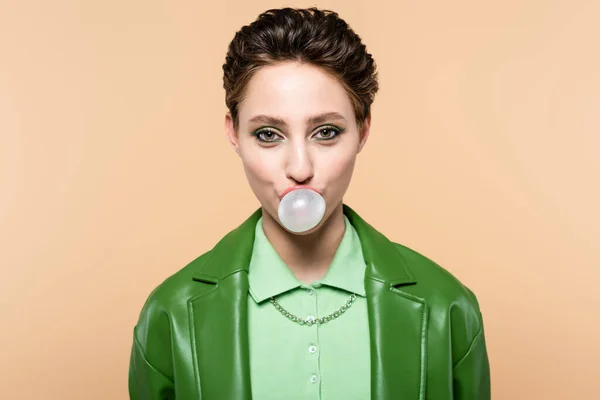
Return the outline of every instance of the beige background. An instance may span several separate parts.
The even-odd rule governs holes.
[[[308,2],[238,1],[45,1],[1,0],[0,7],[0,364],[0,397],[10,399],[126,399],[128,362],[132,331],[145,298],[158,283],[206,250],[259,206],[245,180],[240,162],[223,135],[224,96],[221,71],[226,48],[236,30],[270,7],[316,5]],[[400,1],[374,0],[351,3],[343,0],[315,3],[338,11],[360,34],[379,64],[381,89],[374,106],[372,136],[360,156],[346,202],[391,239],[418,250],[453,272],[478,295],[484,314],[492,373],[494,399],[598,399],[600,315],[600,246],[600,102],[599,1],[542,0],[489,2],[473,1]]]

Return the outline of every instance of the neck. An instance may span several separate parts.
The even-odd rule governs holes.
[[[264,233],[275,250],[298,280],[308,284],[321,279],[325,275],[342,240],[345,230],[345,226],[342,202],[338,206],[322,225],[316,231],[303,235],[297,235],[287,231],[263,209],[262,212]]]

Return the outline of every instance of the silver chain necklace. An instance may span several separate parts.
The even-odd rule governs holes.
[[[320,318],[308,317],[304,319],[300,318],[284,309],[272,296],[270,299],[270,301],[275,307],[278,311],[292,321],[297,323],[301,325],[311,326],[316,324],[320,325],[330,321],[337,318],[345,312],[352,305],[356,298],[356,295],[353,293],[343,306],[337,311],[329,315]]]

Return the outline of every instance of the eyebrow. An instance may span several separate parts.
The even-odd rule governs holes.
[[[341,120],[346,121],[345,117],[339,113],[335,112],[328,112],[308,117],[306,121],[308,125],[318,124],[323,123],[329,120]],[[248,121],[251,123],[259,123],[276,126],[287,127],[287,124],[282,118],[265,115],[258,115],[253,117]]]

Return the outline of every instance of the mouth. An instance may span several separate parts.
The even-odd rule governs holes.
[[[319,190],[311,186],[307,185],[296,185],[298,186],[293,186],[286,189],[280,194],[279,198],[282,199],[285,195],[294,190],[303,188],[312,190],[322,195],[322,191]]]

